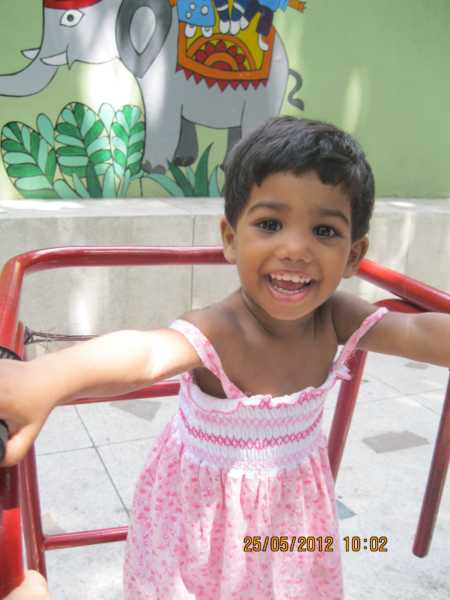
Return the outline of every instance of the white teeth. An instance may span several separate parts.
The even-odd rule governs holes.
[[[270,274],[271,279],[289,281],[296,283],[301,283],[308,284],[311,282],[311,278],[302,277],[302,276],[294,274],[289,274],[286,273],[282,274]]]

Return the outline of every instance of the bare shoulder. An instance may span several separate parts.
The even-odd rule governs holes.
[[[351,293],[342,291],[336,291],[330,299],[330,309],[333,323],[336,333],[338,344],[344,344],[359,327],[364,320],[371,314],[376,311],[378,307],[366,301]]]
[[[222,303],[216,303],[200,309],[191,310],[183,314],[180,318],[189,322],[196,326],[211,342],[215,346],[220,345],[220,340],[229,338],[230,334],[235,333],[238,327],[238,321],[233,312]]]
[[[399,312],[389,311],[362,336],[357,345],[361,350],[406,357],[416,360],[429,360],[428,354],[423,352],[426,337],[422,334],[420,325],[423,318],[417,315]],[[345,343],[352,334],[370,314],[376,311],[378,307],[352,294],[338,291],[331,298],[333,320],[339,343]]]

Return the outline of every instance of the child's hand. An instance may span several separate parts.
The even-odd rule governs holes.
[[[46,580],[41,574],[35,571],[27,571],[25,574],[25,578],[21,585],[5,597],[4,600],[51,600],[50,594],[49,594]]]
[[[0,363],[0,418],[6,422],[9,430],[10,438],[7,444],[5,458],[0,466],[9,466],[19,463],[29,450],[43,425],[52,406],[47,392],[40,383],[34,363],[2,359]]]

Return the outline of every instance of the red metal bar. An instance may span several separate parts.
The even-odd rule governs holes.
[[[22,536],[19,505],[18,467],[0,469],[0,599],[5,596],[22,582],[23,576],[22,545]]]
[[[76,547],[81,546],[115,542],[125,540],[127,536],[128,526],[122,526],[113,528],[101,529],[60,534],[50,535],[44,537],[44,545],[46,550],[50,550]]]
[[[419,557],[424,557],[428,552],[446,478],[450,457],[450,376],[449,378],[445,400],[436,441],[430,470],[424,496],[413,548],[413,553]]]
[[[376,263],[365,258],[361,263],[357,275],[363,279],[368,281],[379,287],[388,291],[411,303],[416,305],[427,311],[433,311],[450,313],[450,299],[449,295],[442,291]]]
[[[357,351],[350,360],[348,365],[351,376],[351,380],[342,382],[340,388],[335,410],[330,430],[328,441],[328,451],[331,470],[334,480],[336,480],[343,454],[357,398],[365,364],[367,352]]]
[[[24,574],[24,570],[22,554],[22,530],[20,504],[19,466],[0,469],[0,598],[5,596],[22,582]],[[12,350],[19,359],[24,357],[24,325],[20,322],[17,327]]]
[[[137,247],[71,247],[33,251],[14,257],[7,262],[0,277],[0,345],[12,351],[21,335],[17,322],[21,289],[25,274],[48,269],[79,266],[159,265],[166,264],[225,264],[222,247],[199,247],[193,248],[179,247],[159,248]],[[360,265],[359,276],[407,300],[409,304],[397,299],[382,302],[391,309],[412,312],[431,310],[450,312],[450,298],[445,293],[365,259]],[[35,528],[33,547],[29,550],[37,567],[42,571],[46,567],[41,558],[45,549],[92,543],[98,540],[102,543],[116,539],[123,539],[127,528],[115,528],[90,532],[77,532],[56,536],[45,536],[39,528],[40,518],[36,497],[39,500],[37,483],[32,464],[25,463],[30,474],[24,482],[27,498],[28,512]],[[337,473],[356,398],[357,382],[361,377],[363,363],[355,357],[352,364],[355,370],[353,384],[346,384],[339,396],[338,404],[341,408],[336,411],[330,438],[330,457],[334,476]],[[431,484],[433,489],[442,488],[449,459],[448,454],[442,453],[442,448],[448,448],[449,431],[448,422],[448,407],[446,403],[432,465],[433,478]],[[178,384],[170,380],[145,389],[145,397],[177,394]],[[428,522],[428,530],[420,529],[420,535],[429,542],[440,498],[434,495],[435,502],[430,511],[425,511]],[[77,404],[99,401],[111,402],[112,398],[87,399],[76,400]],[[141,396],[142,391],[116,397],[122,399]],[[442,464],[433,471],[437,460],[437,453]],[[424,503],[428,502],[428,485]]]

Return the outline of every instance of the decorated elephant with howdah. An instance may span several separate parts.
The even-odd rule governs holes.
[[[93,64],[105,63],[118,57],[130,72],[135,76],[141,91],[145,114],[145,145],[142,168],[150,172],[164,172],[169,160],[179,165],[190,165],[197,159],[198,147],[195,125],[228,130],[228,151],[237,140],[267,118],[279,114],[286,91],[289,73],[296,79],[296,87],[289,94],[289,102],[298,108],[304,108],[301,100],[292,98],[301,86],[301,75],[289,69],[285,49],[273,26],[266,40],[268,51],[258,48],[256,26],[252,23],[237,35],[221,33],[218,18],[211,34],[205,36],[200,27],[195,34],[185,35],[187,23],[179,19],[174,0],[44,0],[43,15],[43,33],[40,47],[22,52],[32,62],[21,71],[0,76],[0,96],[28,96],[39,92],[48,86],[61,66],[70,66],[76,61]]]

